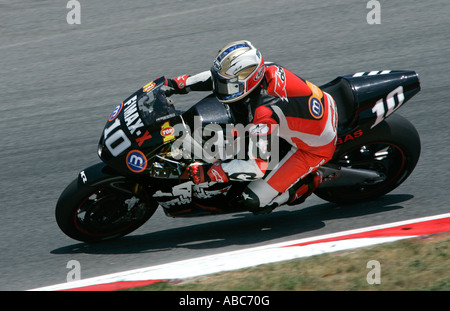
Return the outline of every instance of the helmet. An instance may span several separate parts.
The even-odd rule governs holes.
[[[248,41],[237,41],[228,44],[220,50],[214,60],[211,70],[211,74],[213,85],[213,89],[216,96],[222,103],[230,103],[238,101],[245,97],[260,84],[264,76],[264,70],[265,70],[263,58],[260,52]]]

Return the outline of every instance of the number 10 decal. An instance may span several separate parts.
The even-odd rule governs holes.
[[[131,142],[126,135],[120,128],[111,135],[110,133],[120,126],[120,120],[116,119],[114,123],[104,130],[105,145],[114,157],[116,157],[119,155],[129,147],[131,146]]]
[[[384,103],[384,99],[378,100],[372,109],[372,112],[376,113],[377,117],[376,122],[370,127],[373,128],[378,124],[383,121],[383,119],[387,117],[391,114],[402,105],[405,99],[402,86],[399,86],[387,95],[386,100],[387,112]],[[397,97],[397,103],[395,102]]]

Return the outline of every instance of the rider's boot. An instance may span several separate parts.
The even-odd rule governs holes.
[[[322,175],[320,171],[315,171],[300,181],[295,185],[289,189],[289,199],[287,203],[289,205],[297,205],[303,203],[314,191],[321,184],[322,180]]]

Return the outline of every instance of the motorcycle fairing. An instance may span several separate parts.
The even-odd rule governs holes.
[[[161,77],[143,87],[135,92],[114,109],[106,123],[104,130],[99,142],[98,153],[101,160],[121,173],[127,175],[131,174],[136,175],[148,175],[149,167],[141,165],[142,169],[138,169],[139,165],[147,161],[166,144],[181,136],[179,132],[175,130],[174,125],[184,125],[183,119],[161,92],[157,92],[164,84],[165,78]]]
[[[383,71],[361,72],[358,73],[340,76],[325,85],[321,86],[322,90],[332,95],[336,102],[338,109],[338,137],[342,138],[346,135],[361,129],[365,130],[372,128],[386,118],[412,97],[420,91],[420,81],[418,75],[415,71],[406,70],[394,71],[387,70]]]

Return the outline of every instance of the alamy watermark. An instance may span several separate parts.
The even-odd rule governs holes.
[[[69,282],[76,281],[81,279],[81,265],[79,261],[75,260],[71,260],[67,262],[66,267],[67,269],[71,269],[70,270],[67,274],[66,281]]]
[[[81,24],[81,3],[77,0],[69,0],[67,3],[66,8],[70,10],[67,14],[66,19],[67,23],[70,25],[78,24],[77,25]],[[377,24],[381,24],[381,5],[379,1],[375,0],[369,0],[367,3],[366,8],[370,10],[367,14],[366,19],[367,23],[371,25]]]
[[[379,261],[375,260],[369,260],[371,261],[367,262],[366,269],[371,269],[368,273],[366,277],[366,280],[368,284],[372,285],[377,284],[381,284],[381,265]]]
[[[369,25],[380,24],[381,24],[381,5],[379,1],[375,0],[371,0],[367,2],[366,8],[370,10],[366,16],[366,20]]]
[[[381,265],[379,261],[375,260],[371,260],[366,263],[366,268],[371,270],[367,273],[366,280],[369,285],[377,285],[381,284]],[[66,268],[71,270],[67,274],[66,281],[69,282],[76,281],[81,279],[81,265],[79,261],[75,260],[71,260],[66,263]]]
[[[279,163],[280,157],[280,143],[277,126],[264,124],[249,124],[245,126],[242,124],[226,124],[225,128],[218,124],[208,124],[203,127],[201,118],[194,115],[194,129],[192,130],[185,124],[175,124],[172,133],[182,133],[182,136],[172,143],[172,158],[176,160],[185,159],[201,160],[207,162],[212,163],[219,159],[222,160],[239,159],[244,160],[250,157],[255,157],[267,162],[267,169],[271,170]]]
[[[79,1],[75,0],[69,0],[67,3],[66,8],[71,10],[67,13],[66,19],[67,23],[70,25],[78,24],[77,25],[81,24],[81,5]]]

